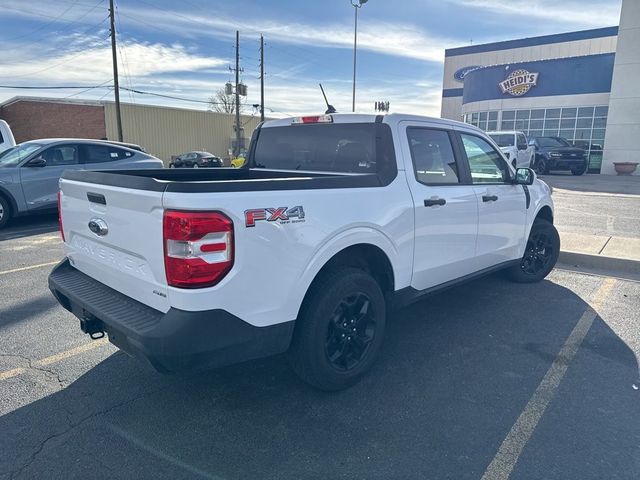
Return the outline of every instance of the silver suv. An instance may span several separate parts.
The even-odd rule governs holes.
[[[64,170],[92,170],[154,168],[164,168],[161,160],[125,145],[105,141],[74,139],[42,139],[22,143],[0,154],[0,228],[4,227],[11,217],[56,210],[57,204],[58,181]]]

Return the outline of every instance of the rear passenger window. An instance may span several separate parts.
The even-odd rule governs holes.
[[[131,152],[118,148],[105,145],[83,145],[84,159],[84,163],[104,163],[129,158],[133,155]]]
[[[426,184],[459,184],[459,174],[449,134],[445,131],[423,128],[408,128],[407,132],[415,174],[418,182]]]

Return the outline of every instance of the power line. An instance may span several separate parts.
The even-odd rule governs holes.
[[[91,90],[94,89],[103,87],[108,83],[113,81],[113,79],[111,78],[100,84],[95,86],[91,86],[78,92],[77,92],[62,98],[70,98],[81,94]]]
[[[69,85],[62,86],[58,85],[54,86],[27,86],[5,85],[0,85],[0,88],[12,89],[39,90],[62,90],[66,89],[70,90],[77,89],[84,89],[89,90],[99,88],[106,88],[110,89],[114,88],[114,85],[108,85],[100,84],[95,86],[79,85]],[[196,99],[178,96],[164,94],[120,86],[120,90],[124,90],[141,95],[147,95],[196,103],[215,105],[222,105],[222,102],[217,102],[213,101]]]
[[[12,41],[20,39],[30,35],[41,30],[54,23],[64,15],[75,6],[76,6],[79,0],[76,0],[58,16],[43,24],[33,30],[29,33],[7,39],[4,41]]]
[[[93,88],[97,88],[104,85],[100,85],[92,86],[82,85],[62,86],[58,85],[54,86],[27,86],[5,85],[0,85],[0,88],[13,89],[51,90],[54,89],[80,89]]]

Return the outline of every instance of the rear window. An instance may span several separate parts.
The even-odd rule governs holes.
[[[347,124],[328,124],[298,125],[278,127],[268,127],[260,130],[249,164],[257,168],[353,173],[375,173],[382,174],[389,173],[396,168],[391,139],[391,133],[388,125],[369,123],[349,123]]]
[[[82,147],[83,151],[84,163],[104,163],[129,158],[134,155],[132,152],[122,149],[105,145],[83,145]]]

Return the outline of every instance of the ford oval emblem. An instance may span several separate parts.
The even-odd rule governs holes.
[[[97,218],[89,220],[88,227],[92,232],[98,236],[103,236],[107,235],[108,231],[108,226],[104,220]]]
[[[457,81],[460,82],[464,82],[464,77],[470,72],[484,67],[476,65],[475,65],[473,66],[469,66],[463,67],[459,69],[453,74],[453,78]]]

